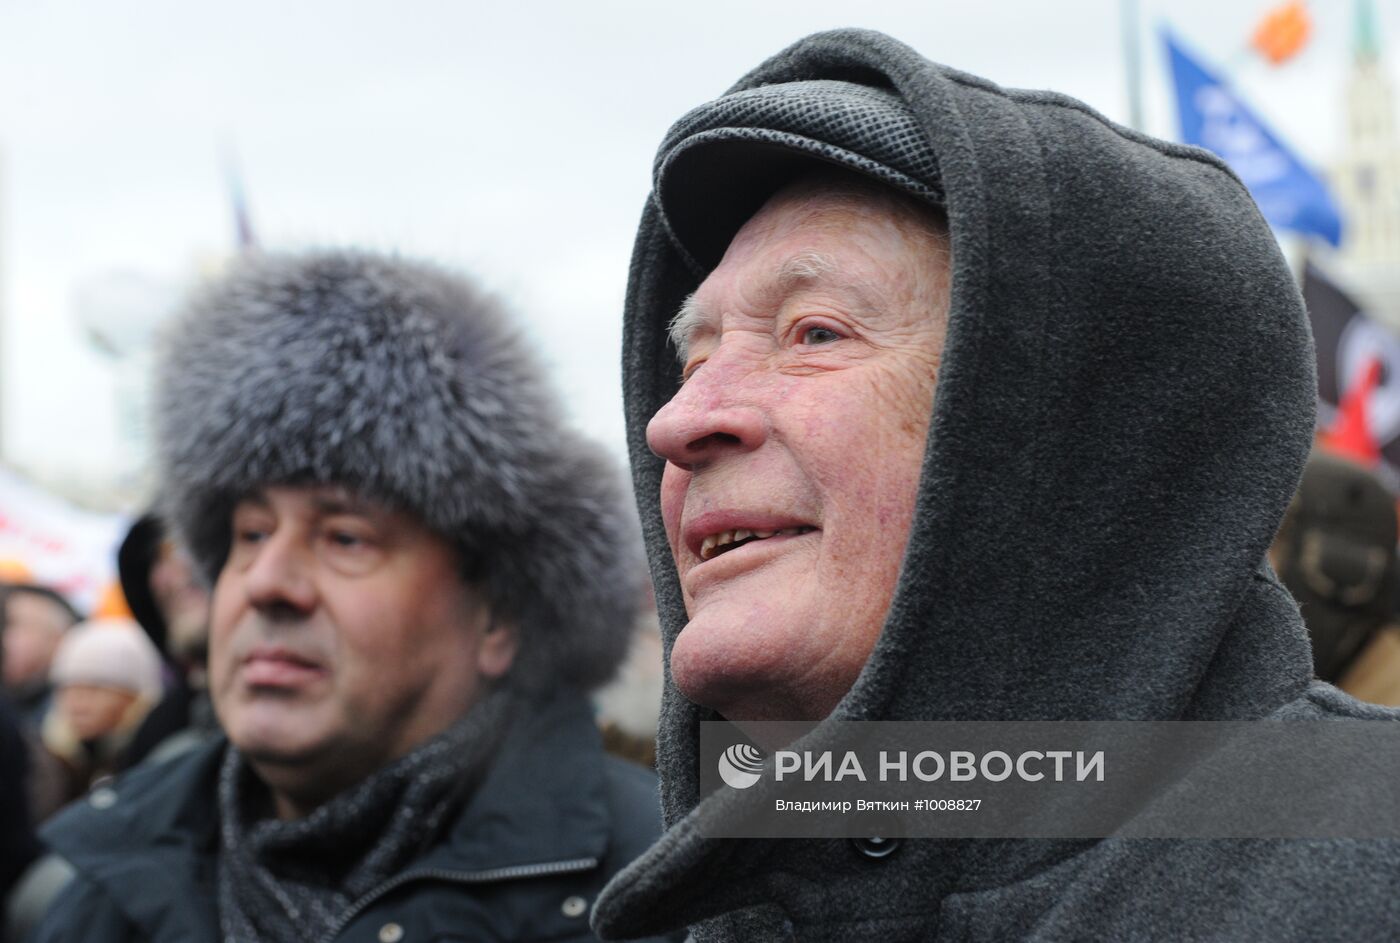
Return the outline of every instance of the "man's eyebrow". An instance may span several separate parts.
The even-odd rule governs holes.
[[[376,504],[347,491],[316,495],[312,501],[313,507],[320,513],[329,515],[338,514],[352,514],[364,516],[373,516],[379,509]]]
[[[835,266],[827,257],[815,252],[805,252],[786,259],[774,275],[772,281],[762,292],[765,301],[776,303],[801,288],[823,280],[835,271]],[[717,315],[692,293],[684,299],[677,313],[668,326],[668,333],[682,363],[688,359],[690,343],[696,332],[708,323],[718,320]]]
[[[697,298],[693,291],[683,301],[677,313],[668,324],[669,338],[678,355],[678,359],[684,364],[688,359],[691,340],[701,326],[712,319],[709,311]]]
[[[823,279],[835,271],[836,267],[828,257],[813,251],[809,251],[791,257],[780,267],[774,280],[774,290],[786,294],[798,288]]]

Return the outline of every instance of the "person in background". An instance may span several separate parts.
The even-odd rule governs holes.
[[[1352,461],[1315,450],[1309,458],[1301,483],[1270,549],[1270,560],[1283,583],[1298,602],[1311,639],[1315,674],[1359,699],[1387,706],[1400,706],[1400,627],[1396,623],[1392,604],[1400,585],[1400,569],[1397,565],[1397,524],[1395,496],[1374,474]]]
[[[655,768],[656,742],[661,696],[664,685],[664,664],[654,595],[648,590],[636,621],[631,649],[616,678],[593,696],[605,748],[611,754],[644,766]]]
[[[135,733],[117,766],[123,770],[149,757],[161,760],[201,743],[219,731],[207,688],[209,593],[198,579],[191,560],[169,535],[159,516],[153,511],[138,517],[120,546],[117,557],[122,592],[135,619],[163,656],[167,680],[166,693]]]
[[[0,900],[4,899],[19,876],[36,857],[39,849],[35,836],[26,786],[30,773],[30,752],[21,730],[18,718],[4,694],[0,692]]]
[[[3,686],[19,714],[22,722],[28,729],[37,729],[48,707],[50,698],[50,669],[54,655],[65,632],[80,620],[80,615],[64,597],[51,588],[34,583],[9,584],[0,590],[0,641],[3,645]]]
[[[53,704],[41,726],[41,742],[46,751],[60,763],[63,771],[58,788],[36,812],[41,820],[63,805],[85,793],[94,782],[117,771],[128,744],[163,693],[159,652],[136,624],[129,620],[109,619],[81,623],[65,634],[52,663]]]

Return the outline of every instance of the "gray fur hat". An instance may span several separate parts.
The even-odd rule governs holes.
[[[563,427],[559,408],[530,349],[497,305],[469,281],[434,267],[366,252],[334,251],[298,255],[266,254],[249,257],[193,297],[165,335],[156,370],[155,425],[158,474],[164,512],[212,584],[229,553],[231,508],[243,495],[268,484],[333,483],[412,514],[460,548],[466,579],[483,588],[496,614],[519,625],[522,640],[512,676],[518,685],[532,690],[561,684],[591,689],[611,676],[626,650],[642,576],[634,513],[605,454]]]

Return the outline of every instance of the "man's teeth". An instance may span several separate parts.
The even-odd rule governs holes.
[[[807,527],[793,527],[773,531],[740,529],[723,532],[706,537],[702,543],[700,555],[702,560],[709,560],[740,542],[752,539],[765,539],[777,535],[797,535],[812,529]]]

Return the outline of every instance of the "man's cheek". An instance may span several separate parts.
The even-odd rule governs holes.
[[[210,676],[215,682],[225,680],[225,676],[231,673],[231,647],[236,617],[227,599],[222,597],[217,589],[211,601],[207,638],[208,650],[208,668]]]
[[[669,463],[664,470],[660,493],[660,503],[663,520],[673,558],[679,564],[681,558],[680,551],[681,538],[680,529],[686,490],[691,474]]]

